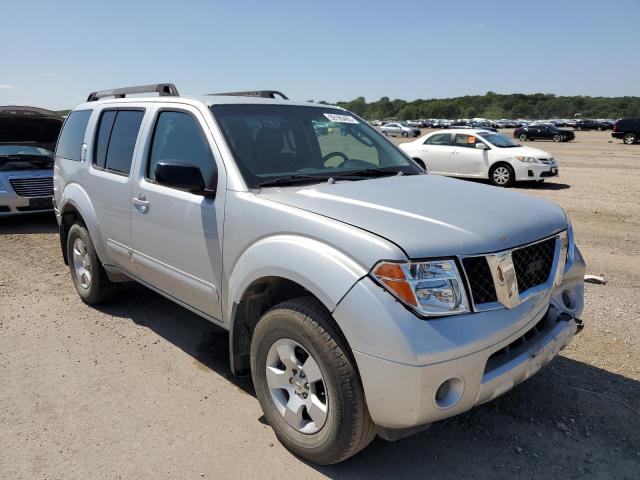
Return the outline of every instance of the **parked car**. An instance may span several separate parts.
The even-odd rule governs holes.
[[[118,294],[117,282],[136,280],[230,332],[229,347],[232,372],[250,375],[267,422],[284,445],[302,457],[321,464],[340,462],[361,450],[377,435],[393,440],[416,432],[435,421],[456,415],[499,396],[537,372],[566,346],[582,326],[584,261],[576,245],[567,215],[559,206],[542,199],[477,184],[429,175],[374,129],[347,110],[332,106],[271,99],[267,91],[261,101],[238,92],[234,96],[182,97],[171,83],[96,92],[71,112],[61,134],[55,155],[55,200],[63,256],[79,296],[86,304],[94,305]],[[312,124],[327,121],[344,124],[348,134],[319,136]],[[126,97],[151,91],[161,92],[161,97]]]
[[[613,138],[622,139],[625,144],[630,145],[638,142],[640,138],[640,118],[623,118],[614,123],[611,134]]]
[[[53,184],[53,153],[58,135],[65,119],[53,112],[41,108],[18,106],[1,106],[0,111],[0,216],[6,216],[52,210]]]
[[[577,120],[573,126],[574,130],[592,130],[597,129],[597,123],[593,120],[589,120],[583,119],[585,120]]]
[[[516,128],[512,137],[517,138],[521,141],[532,140],[552,140],[555,142],[567,142],[575,139],[575,135],[572,131],[564,129],[560,129],[552,125],[542,124],[532,124],[527,126]]]
[[[429,173],[456,177],[487,179],[495,186],[507,187],[518,181],[540,181],[558,175],[558,165],[552,155],[542,150],[521,146],[501,134],[481,129],[449,129],[428,134],[414,141],[401,144],[400,149],[426,168]]]
[[[383,135],[399,135],[403,137],[415,137],[420,135],[421,133],[420,129],[399,123],[389,123],[380,128]]]
[[[613,127],[613,122],[609,120],[597,120],[595,121],[596,125],[596,129],[599,131],[607,130],[611,130]]]

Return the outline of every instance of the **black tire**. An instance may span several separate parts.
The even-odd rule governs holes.
[[[383,130],[382,133],[384,136],[387,136],[388,134],[386,130]]]
[[[489,176],[490,183],[495,186],[500,187],[510,187],[514,184],[515,180],[515,174],[514,170],[512,166],[506,163],[497,163],[490,169]],[[496,178],[495,172],[499,169],[505,169],[508,173],[508,177],[504,182]],[[504,178],[501,174],[499,178]]]
[[[407,138],[408,136],[408,132],[404,131],[402,133],[402,137],[403,137]]]
[[[375,436],[375,427],[369,415],[357,370],[348,348],[332,326],[330,313],[315,298],[301,297],[275,306],[265,313],[255,328],[251,346],[251,371],[256,394],[266,418],[278,438],[286,448],[298,455],[318,464],[330,464],[342,461],[352,456],[367,446]],[[323,426],[315,433],[303,433],[291,426],[277,408],[271,394],[266,377],[267,356],[272,345],[282,339],[295,341],[308,351],[319,367],[326,385],[327,417]]]
[[[628,132],[630,133],[625,133],[623,137],[623,143],[629,145],[635,144],[637,141],[637,135],[634,133]]]
[[[527,141],[527,139],[528,139],[526,134],[523,133],[519,135],[519,140],[525,142],[523,141]]]
[[[560,142],[564,139],[559,135],[557,134],[553,136],[553,141],[556,143]]]
[[[89,233],[84,224],[80,223],[74,223],[69,230],[67,237],[67,253],[72,281],[82,301],[90,305],[95,305],[103,302],[107,300],[112,296],[116,289],[116,284],[110,281],[98,257]],[[82,285],[83,282],[79,279],[74,262],[74,245],[77,239],[81,240],[86,250],[86,254],[87,264],[91,273],[91,277],[87,287]]]

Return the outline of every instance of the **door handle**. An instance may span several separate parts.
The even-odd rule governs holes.
[[[135,207],[142,213],[146,213],[148,210],[150,204],[146,199],[146,198],[144,194],[140,194],[136,199],[136,197],[132,198],[132,202]]]

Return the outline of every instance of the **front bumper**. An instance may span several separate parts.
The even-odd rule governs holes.
[[[534,181],[557,176],[559,175],[559,171],[557,163],[547,164],[535,164],[522,162],[518,162],[515,167],[516,181]]]
[[[334,317],[342,329],[352,349],[361,377],[369,411],[374,422],[386,432],[408,430],[465,412],[476,405],[492,400],[533,375],[568,344],[580,327],[576,320],[583,310],[583,285],[584,263],[577,247],[575,257],[567,269],[560,285],[531,297],[513,309],[506,308],[430,320],[420,320],[369,279],[365,278],[355,285],[334,311]],[[569,308],[562,299],[563,293],[572,299]]]
[[[38,181],[51,178],[53,174],[49,171],[37,171],[24,174],[18,172],[0,172],[0,217],[10,216],[33,213],[51,211],[53,210],[52,197],[53,199],[53,192],[49,195],[42,195],[43,192],[36,190],[32,190],[27,186],[23,196],[19,195],[12,187],[12,181],[27,181],[31,180]]]
[[[0,191],[0,217],[19,215],[42,212],[53,211],[52,200],[52,196],[42,197],[21,197],[11,192]]]

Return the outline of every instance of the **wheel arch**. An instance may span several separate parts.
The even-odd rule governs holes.
[[[296,235],[280,235],[260,240],[245,251],[236,263],[229,278],[226,311],[229,323],[231,368],[234,373],[241,374],[246,373],[249,366],[249,351],[253,330],[261,317],[269,308],[283,301],[302,296],[313,296],[329,312],[333,312],[340,301],[358,280],[367,274],[368,270],[337,249],[316,240]],[[342,332],[336,323],[336,331]],[[278,262],[279,258],[287,261]]]
[[[66,251],[66,240],[69,229],[76,221],[81,221],[88,230],[99,258],[105,259],[106,253],[99,230],[99,225],[96,214],[90,199],[86,192],[77,184],[70,184],[65,188],[60,205],[60,214],[61,220],[59,228],[60,230],[60,241],[65,264],[69,264]]]

